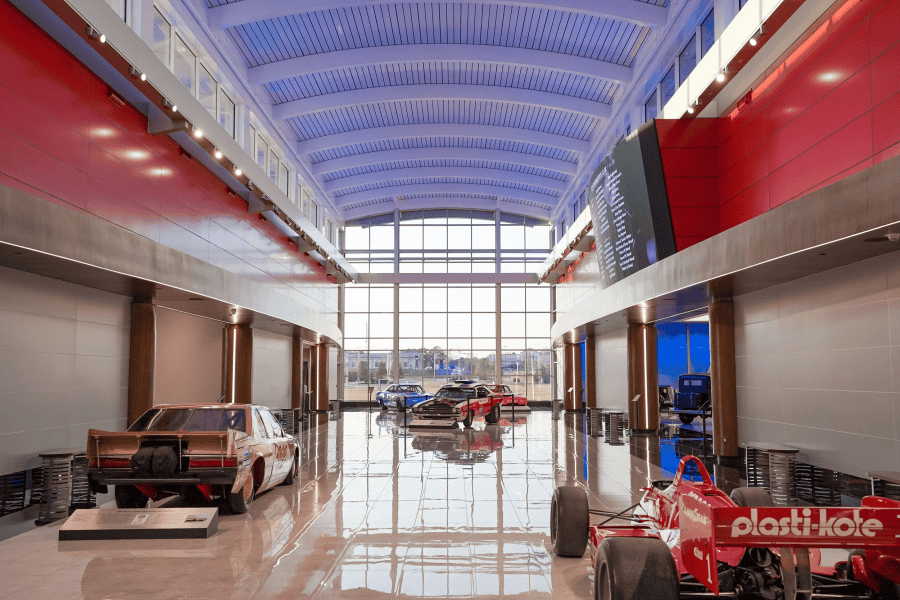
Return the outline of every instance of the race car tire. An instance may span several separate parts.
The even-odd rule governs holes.
[[[595,558],[594,600],[677,600],[679,596],[679,577],[671,551],[662,540],[654,538],[611,537],[600,541]]]
[[[149,499],[142,492],[132,485],[115,485],[114,494],[117,508],[122,509],[133,509],[146,508]]]
[[[298,474],[299,466],[295,455],[292,461],[291,466],[285,478],[281,484],[287,486],[293,484]]]
[[[589,530],[589,524],[588,501],[586,493],[581,488],[574,486],[560,486],[555,489],[552,499],[550,529],[552,549],[555,555],[565,557],[582,557],[587,546]]]
[[[738,507],[773,507],[774,504],[768,491],[760,487],[740,487],[734,489],[730,494],[731,499]]]
[[[501,407],[500,404],[497,404],[492,407],[490,412],[485,418],[486,423],[491,424],[496,424],[500,419],[500,411]]]
[[[379,400],[378,402],[380,407],[380,410],[383,411],[387,411],[388,409],[388,407],[384,401]]]
[[[685,415],[681,414],[679,415],[678,415],[680,420],[684,425],[688,425],[692,423],[694,419],[694,415]]]
[[[471,427],[474,420],[474,412],[475,411],[471,410],[467,412],[466,417],[462,421],[463,427],[467,429]]]
[[[226,485],[226,502],[231,512],[235,514],[243,514],[249,511],[253,501],[255,493],[254,487],[253,476],[247,478],[244,486],[236,492],[232,492]]]

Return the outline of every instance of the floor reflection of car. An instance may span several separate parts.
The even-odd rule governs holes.
[[[503,447],[501,429],[492,427],[483,430],[465,429],[456,429],[416,433],[411,445],[413,449],[430,452],[434,452],[437,457],[450,462],[458,462],[467,463],[485,461],[491,453]]]
[[[404,410],[431,398],[426,392],[423,386],[414,384],[393,384],[383,391],[376,393],[376,400],[382,410],[393,408]]]
[[[108,556],[94,558],[87,563],[81,580],[81,591],[86,600],[120,600],[140,598],[200,598],[240,599],[253,597],[271,574],[273,567],[282,556],[291,538],[294,522],[292,510],[284,496],[260,498],[261,511],[254,511],[253,517],[231,517],[227,530],[221,527],[218,536],[235,536],[226,543],[207,540],[176,540],[154,541],[153,547],[111,551]],[[202,591],[198,590],[195,577],[185,577],[185,564],[191,562],[201,565],[207,560],[215,563],[202,578]],[[72,544],[73,552],[80,542],[61,542],[60,550],[67,551],[66,544]]]

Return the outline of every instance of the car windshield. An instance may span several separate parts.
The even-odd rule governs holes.
[[[226,431],[230,429],[246,432],[245,409],[225,408],[157,408],[146,411],[127,431],[152,431],[173,432],[177,431],[192,432],[205,432]]]
[[[692,387],[705,388],[706,384],[706,378],[683,378],[681,381],[681,385],[684,387]]]
[[[436,399],[441,399],[443,398],[456,400],[454,399],[464,400],[468,398],[475,398],[475,390],[472,388],[443,388],[438,391],[434,397]]]
[[[422,386],[410,385],[403,385],[398,387],[398,391],[403,393],[407,393],[416,394],[424,393],[424,389]]]

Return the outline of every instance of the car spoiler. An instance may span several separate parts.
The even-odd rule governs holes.
[[[715,594],[719,594],[717,548],[779,548],[785,581],[785,599],[790,600],[805,591],[805,583],[810,582],[809,548],[834,548],[876,550],[900,557],[900,502],[874,496],[864,497],[860,507],[762,507],[758,508],[728,507],[714,508],[698,494],[688,493],[679,497],[679,521],[683,567]],[[881,573],[892,581],[898,576],[892,573]],[[794,554],[800,581],[795,581]]]

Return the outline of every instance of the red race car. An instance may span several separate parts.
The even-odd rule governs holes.
[[[631,514],[590,510],[584,489],[573,486],[557,487],[551,502],[551,542],[556,556],[581,557],[589,544],[592,556],[595,600],[669,600],[720,596],[729,598],[778,600],[859,599],[897,600],[900,587],[900,502],[872,495],[863,499],[860,507],[775,507],[764,488],[736,488],[729,497],[713,484],[703,464],[694,456],[683,457],[674,480],[652,482]],[[849,549],[848,559],[830,566],[821,564],[822,549]],[[694,463],[702,481],[695,483],[683,478],[687,464]],[[602,523],[589,524],[589,514],[607,517]],[[616,518],[631,521],[625,525],[607,524]]]
[[[411,411],[415,420],[409,426],[456,422],[462,422],[465,428],[471,427],[475,416],[485,416],[485,421],[489,424],[495,424],[499,421],[501,404],[503,399],[502,395],[493,393],[485,386],[468,381],[460,381],[444,386],[431,398],[412,407]]]

